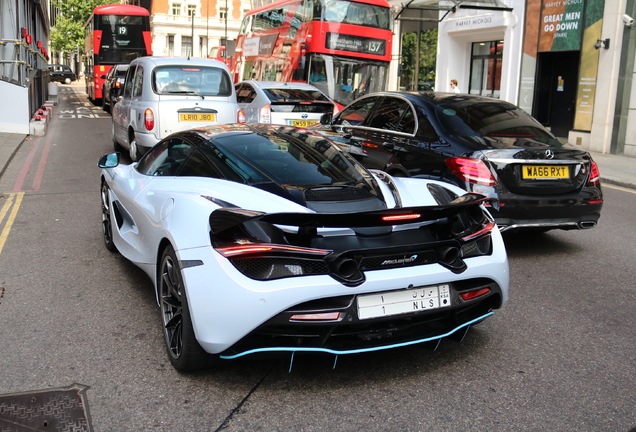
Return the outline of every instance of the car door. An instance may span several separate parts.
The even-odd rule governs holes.
[[[136,64],[130,67],[126,76],[121,100],[113,106],[112,113],[113,128],[115,137],[118,143],[128,146],[128,140],[126,131],[130,116],[130,109],[133,87],[133,81],[137,68]]]
[[[370,130],[365,125],[365,121],[369,115],[373,112],[375,105],[383,98],[380,96],[369,96],[355,101],[346,107],[336,116],[331,124],[331,129],[342,137],[336,141],[342,147],[354,155],[365,167],[373,169],[384,169],[384,163],[378,162],[378,158],[374,151],[375,149],[366,145],[370,137]]]
[[[180,137],[174,137],[163,141],[146,154],[133,169],[127,171],[129,178],[118,178],[118,202],[119,209],[124,215],[119,231],[123,242],[116,242],[116,246],[121,253],[133,262],[153,264],[148,259],[156,254],[157,247],[164,235],[163,229],[166,209],[170,208],[174,201],[172,189],[178,189],[176,177],[184,162],[194,150],[191,145]]]
[[[431,168],[427,166],[431,161],[430,142],[438,139],[437,134],[425,115],[425,111],[414,105],[408,99],[397,96],[386,96],[378,105],[367,119],[365,123],[371,132],[366,144],[370,158],[376,159],[378,164],[385,163],[382,169],[394,174],[406,174],[410,176],[416,176],[425,175]]]

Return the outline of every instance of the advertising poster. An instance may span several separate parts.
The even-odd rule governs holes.
[[[539,52],[554,51],[572,51],[581,49],[581,41],[583,26],[583,22],[584,0],[544,0],[543,8],[541,16]]]
[[[604,0],[587,0],[585,26],[581,51],[581,58],[574,125],[574,129],[580,131],[591,131],[593,115],[593,110],[595,98],[600,50],[595,48],[594,44],[601,38],[602,20],[604,8]]]

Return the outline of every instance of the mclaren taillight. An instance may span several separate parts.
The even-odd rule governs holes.
[[[465,242],[461,247],[460,252],[460,256],[465,259],[466,258],[488,255],[492,253],[492,239],[491,234],[494,229],[496,229],[496,224],[493,220],[488,220],[480,227],[476,227],[473,231],[462,236],[462,241]]]
[[[487,294],[491,292],[491,288],[481,288],[476,290],[470,291],[464,293],[460,293],[460,297],[465,301],[474,299],[478,297],[480,297]]]
[[[297,253],[315,255],[328,255],[331,251],[319,249],[306,248],[280,245],[256,244],[252,244],[250,245],[240,245],[221,248],[215,248],[219,253],[226,257],[232,257],[257,254],[274,253]]]
[[[259,280],[271,280],[283,278],[314,275],[324,275],[330,273],[324,258],[333,251],[282,245],[262,244],[245,244],[214,248],[226,258],[242,273],[249,278]]]
[[[591,169],[590,176],[588,182],[589,185],[599,185],[601,180],[600,174],[597,163],[593,161],[591,164]]]
[[[497,182],[483,160],[471,158],[457,157],[451,157],[446,159],[446,163],[452,173],[462,180],[470,183],[491,186],[497,185]]]
[[[271,106],[272,105],[268,104],[264,106],[259,110],[259,123],[271,123]]]
[[[469,241],[483,236],[489,233],[494,229],[496,225],[494,221],[489,221],[479,230],[475,232],[461,238],[465,241]]]
[[[245,114],[243,110],[239,109],[237,113],[237,123],[241,124],[245,124],[246,122],[246,118]]]
[[[144,113],[144,125],[147,130],[150,131],[154,128],[155,124],[155,120],[153,111],[149,108],[147,108]]]

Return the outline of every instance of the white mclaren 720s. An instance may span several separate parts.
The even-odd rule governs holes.
[[[137,163],[123,164],[116,152],[100,158],[103,238],[107,249],[117,252],[145,271],[155,285],[168,357],[176,369],[185,371],[211,367],[219,362],[257,353],[278,352],[312,352],[342,355],[389,349],[465,334],[470,326],[490,316],[508,300],[508,261],[501,234],[484,204],[490,199],[438,181],[396,177],[366,168],[328,139],[308,129],[262,124],[239,124],[201,128],[176,133],[163,139]]]

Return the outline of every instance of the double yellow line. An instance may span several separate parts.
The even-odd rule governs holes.
[[[0,210],[0,226],[1,228],[4,222],[4,228],[0,234],[0,254],[2,251],[5,243],[20,207],[25,192],[18,192],[16,193],[10,193],[4,197],[8,198]],[[4,221],[7,216],[6,223]]]

